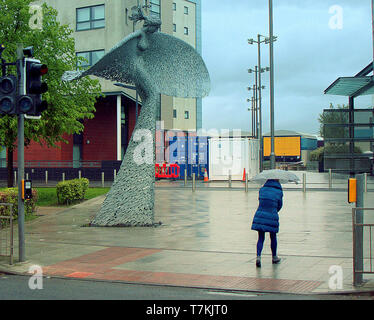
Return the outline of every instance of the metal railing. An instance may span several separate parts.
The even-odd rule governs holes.
[[[102,164],[102,162],[98,160],[94,160],[92,161],[88,160],[82,161],[74,161],[76,160],[70,161],[66,161],[46,160],[33,160],[29,161],[25,161],[25,168],[101,168]],[[13,167],[17,167],[18,163],[17,162],[13,162]]]
[[[356,219],[356,215],[357,211],[362,211],[362,212],[370,210],[373,212],[374,208],[361,208],[357,207],[352,209],[352,222],[353,244],[353,278],[356,279],[356,274],[374,274],[373,266],[373,262],[374,256],[373,258],[372,228],[374,225],[374,223],[357,223]],[[369,269],[365,269],[365,265],[366,264],[362,263],[362,270],[359,270],[357,264],[356,266],[357,261],[356,242],[360,241],[357,237],[357,227],[363,227],[361,228],[367,227],[369,230]],[[364,256],[366,255],[362,254],[363,263],[365,260]]]
[[[0,216],[0,256],[2,256],[9,257],[10,261],[9,261],[11,265],[13,264],[14,246],[13,241],[14,237],[13,222],[13,204],[9,203],[0,203],[0,207],[4,206],[9,208],[10,209],[9,216]]]

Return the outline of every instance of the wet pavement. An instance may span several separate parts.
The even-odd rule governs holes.
[[[258,186],[252,185],[246,194],[243,182],[232,182],[232,188],[228,188],[225,182],[198,183],[195,193],[181,181],[172,182],[158,181],[156,185],[155,218],[162,223],[157,227],[114,228],[87,227],[88,223],[98,211],[103,200],[102,196],[63,210],[39,213],[44,215],[26,224],[26,262],[10,266],[3,257],[0,261],[0,270],[22,273],[27,273],[31,264],[42,266],[44,275],[165,285],[268,292],[317,293],[374,290],[374,274],[364,274],[364,285],[356,287],[352,285],[352,205],[347,203],[347,194],[343,189],[315,188],[308,189],[305,193],[289,184],[284,185],[284,205],[280,213],[280,231],[278,235],[278,252],[283,261],[278,265],[271,264],[270,238],[266,237],[262,258],[262,268],[255,268],[257,233],[250,230],[251,221],[258,204]],[[364,238],[365,267],[370,267],[368,236],[365,232]],[[342,287],[333,287],[332,277],[336,274],[337,267],[342,271]],[[373,193],[365,192],[365,207],[374,207]],[[365,222],[374,223],[374,212],[367,211]],[[15,236],[15,256],[17,261],[18,240]]]

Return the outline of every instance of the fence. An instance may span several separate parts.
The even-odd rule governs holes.
[[[13,237],[14,233],[13,226],[13,204],[7,203],[0,203],[0,207],[2,206],[9,207],[10,211],[9,216],[0,216],[0,256],[2,256],[9,257],[10,261],[9,261],[12,266],[13,262]]]
[[[353,244],[353,278],[356,279],[356,274],[374,274],[373,265],[373,261],[372,238],[372,228],[374,225],[374,223],[357,223],[356,214],[359,210],[363,212],[366,210],[374,210],[374,208],[352,208],[352,222]],[[369,254],[369,259],[368,268],[365,269],[365,257],[364,253],[358,253],[356,248],[356,243],[362,240],[358,238],[361,234],[363,238],[364,231],[363,233],[365,227],[369,229],[369,240],[368,244]],[[359,254],[362,255],[363,262],[361,271],[359,268],[357,259],[361,257],[358,257]],[[363,242],[362,247],[365,246]],[[353,281],[356,282],[356,280]]]

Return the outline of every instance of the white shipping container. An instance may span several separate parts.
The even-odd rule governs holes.
[[[227,180],[231,171],[231,180],[242,180],[244,169],[250,179],[259,173],[259,140],[255,139],[231,137],[213,137],[209,139],[209,180]]]

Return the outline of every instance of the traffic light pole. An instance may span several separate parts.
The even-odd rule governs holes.
[[[18,224],[19,251],[19,262],[23,262],[26,260],[25,255],[25,245],[24,216],[24,201],[22,198],[22,181],[24,178],[24,114],[18,114],[18,155],[17,159],[18,163]],[[24,67],[24,60],[23,49],[21,46],[17,46],[17,58],[18,80],[19,81],[18,86],[19,90],[18,95],[20,96],[25,94],[25,89],[24,82],[25,78]]]

